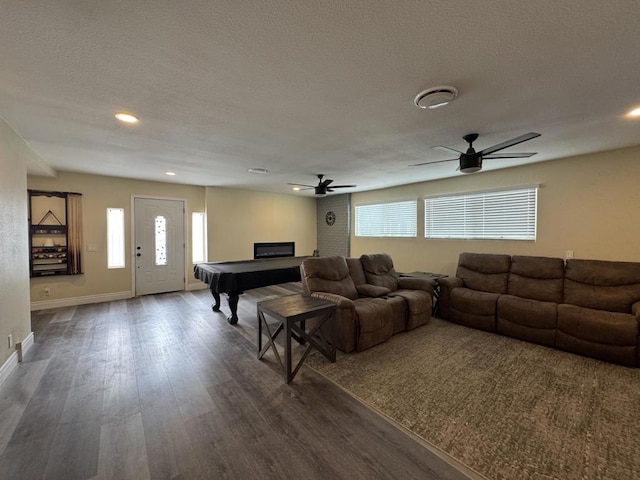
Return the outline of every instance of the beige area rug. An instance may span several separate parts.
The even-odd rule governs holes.
[[[640,370],[622,367],[450,323],[434,318],[429,325],[398,335],[381,345],[357,354],[339,355],[336,364],[331,364],[316,352],[307,359],[307,364],[363,401],[479,473],[493,480],[534,479],[590,480],[595,479],[628,480],[640,478]]]

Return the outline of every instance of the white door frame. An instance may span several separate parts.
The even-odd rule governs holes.
[[[184,206],[184,226],[183,224],[185,245],[184,252],[184,263],[185,269],[183,273],[184,275],[184,285],[183,290],[187,290],[187,276],[189,269],[190,262],[187,262],[189,249],[188,247],[191,236],[188,230],[188,221],[187,217],[188,209],[187,199],[183,198],[143,195],[131,194],[131,203],[130,248],[130,262],[132,274],[131,278],[133,295],[137,297],[136,286],[136,279],[135,256],[136,251],[135,246],[135,199],[142,199],[164,200],[177,201],[182,201]]]

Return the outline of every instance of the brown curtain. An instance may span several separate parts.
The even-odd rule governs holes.
[[[68,274],[79,274],[83,273],[82,268],[82,206],[81,202],[82,198],[82,194],[69,193],[67,196],[67,221],[68,243],[67,247],[68,263]]]

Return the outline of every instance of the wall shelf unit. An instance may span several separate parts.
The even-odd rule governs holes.
[[[28,190],[29,200],[29,209],[30,277],[36,277],[54,275],[69,275],[81,273],[80,269],[70,261],[69,220],[73,218],[68,211],[68,195],[78,195],[65,192],[55,192],[32,190]],[[74,226],[75,230],[80,226]]]

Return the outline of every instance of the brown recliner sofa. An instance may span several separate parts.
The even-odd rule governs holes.
[[[442,317],[463,324],[627,366],[640,366],[639,326],[640,322],[640,263],[573,259],[565,261],[559,258],[464,253],[460,255],[456,277],[440,279],[440,310]]]
[[[354,351],[361,351],[388,340],[393,334],[425,324],[430,320],[432,300],[433,282],[425,279],[412,279],[416,282],[399,281],[395,286],[415,287],[423,293],[411,297],[409,288],[397,289],[392,290],[391,276],[395,275],[395,271],[388,255],[380,257],[374,255],[367,258],[368,265],[380,275],[384,275],[389,286],[382,285],[385,282],[370,283],[361,258],[347,258],[339,256],[323,257],[311,257],[304,260],[301,266],[301,274],[304,292],[312,296],[332,301],[337,307],[333,330],[329,334],[339,349],[347,353]],[[423,305],[415,304],[423,301]]]

